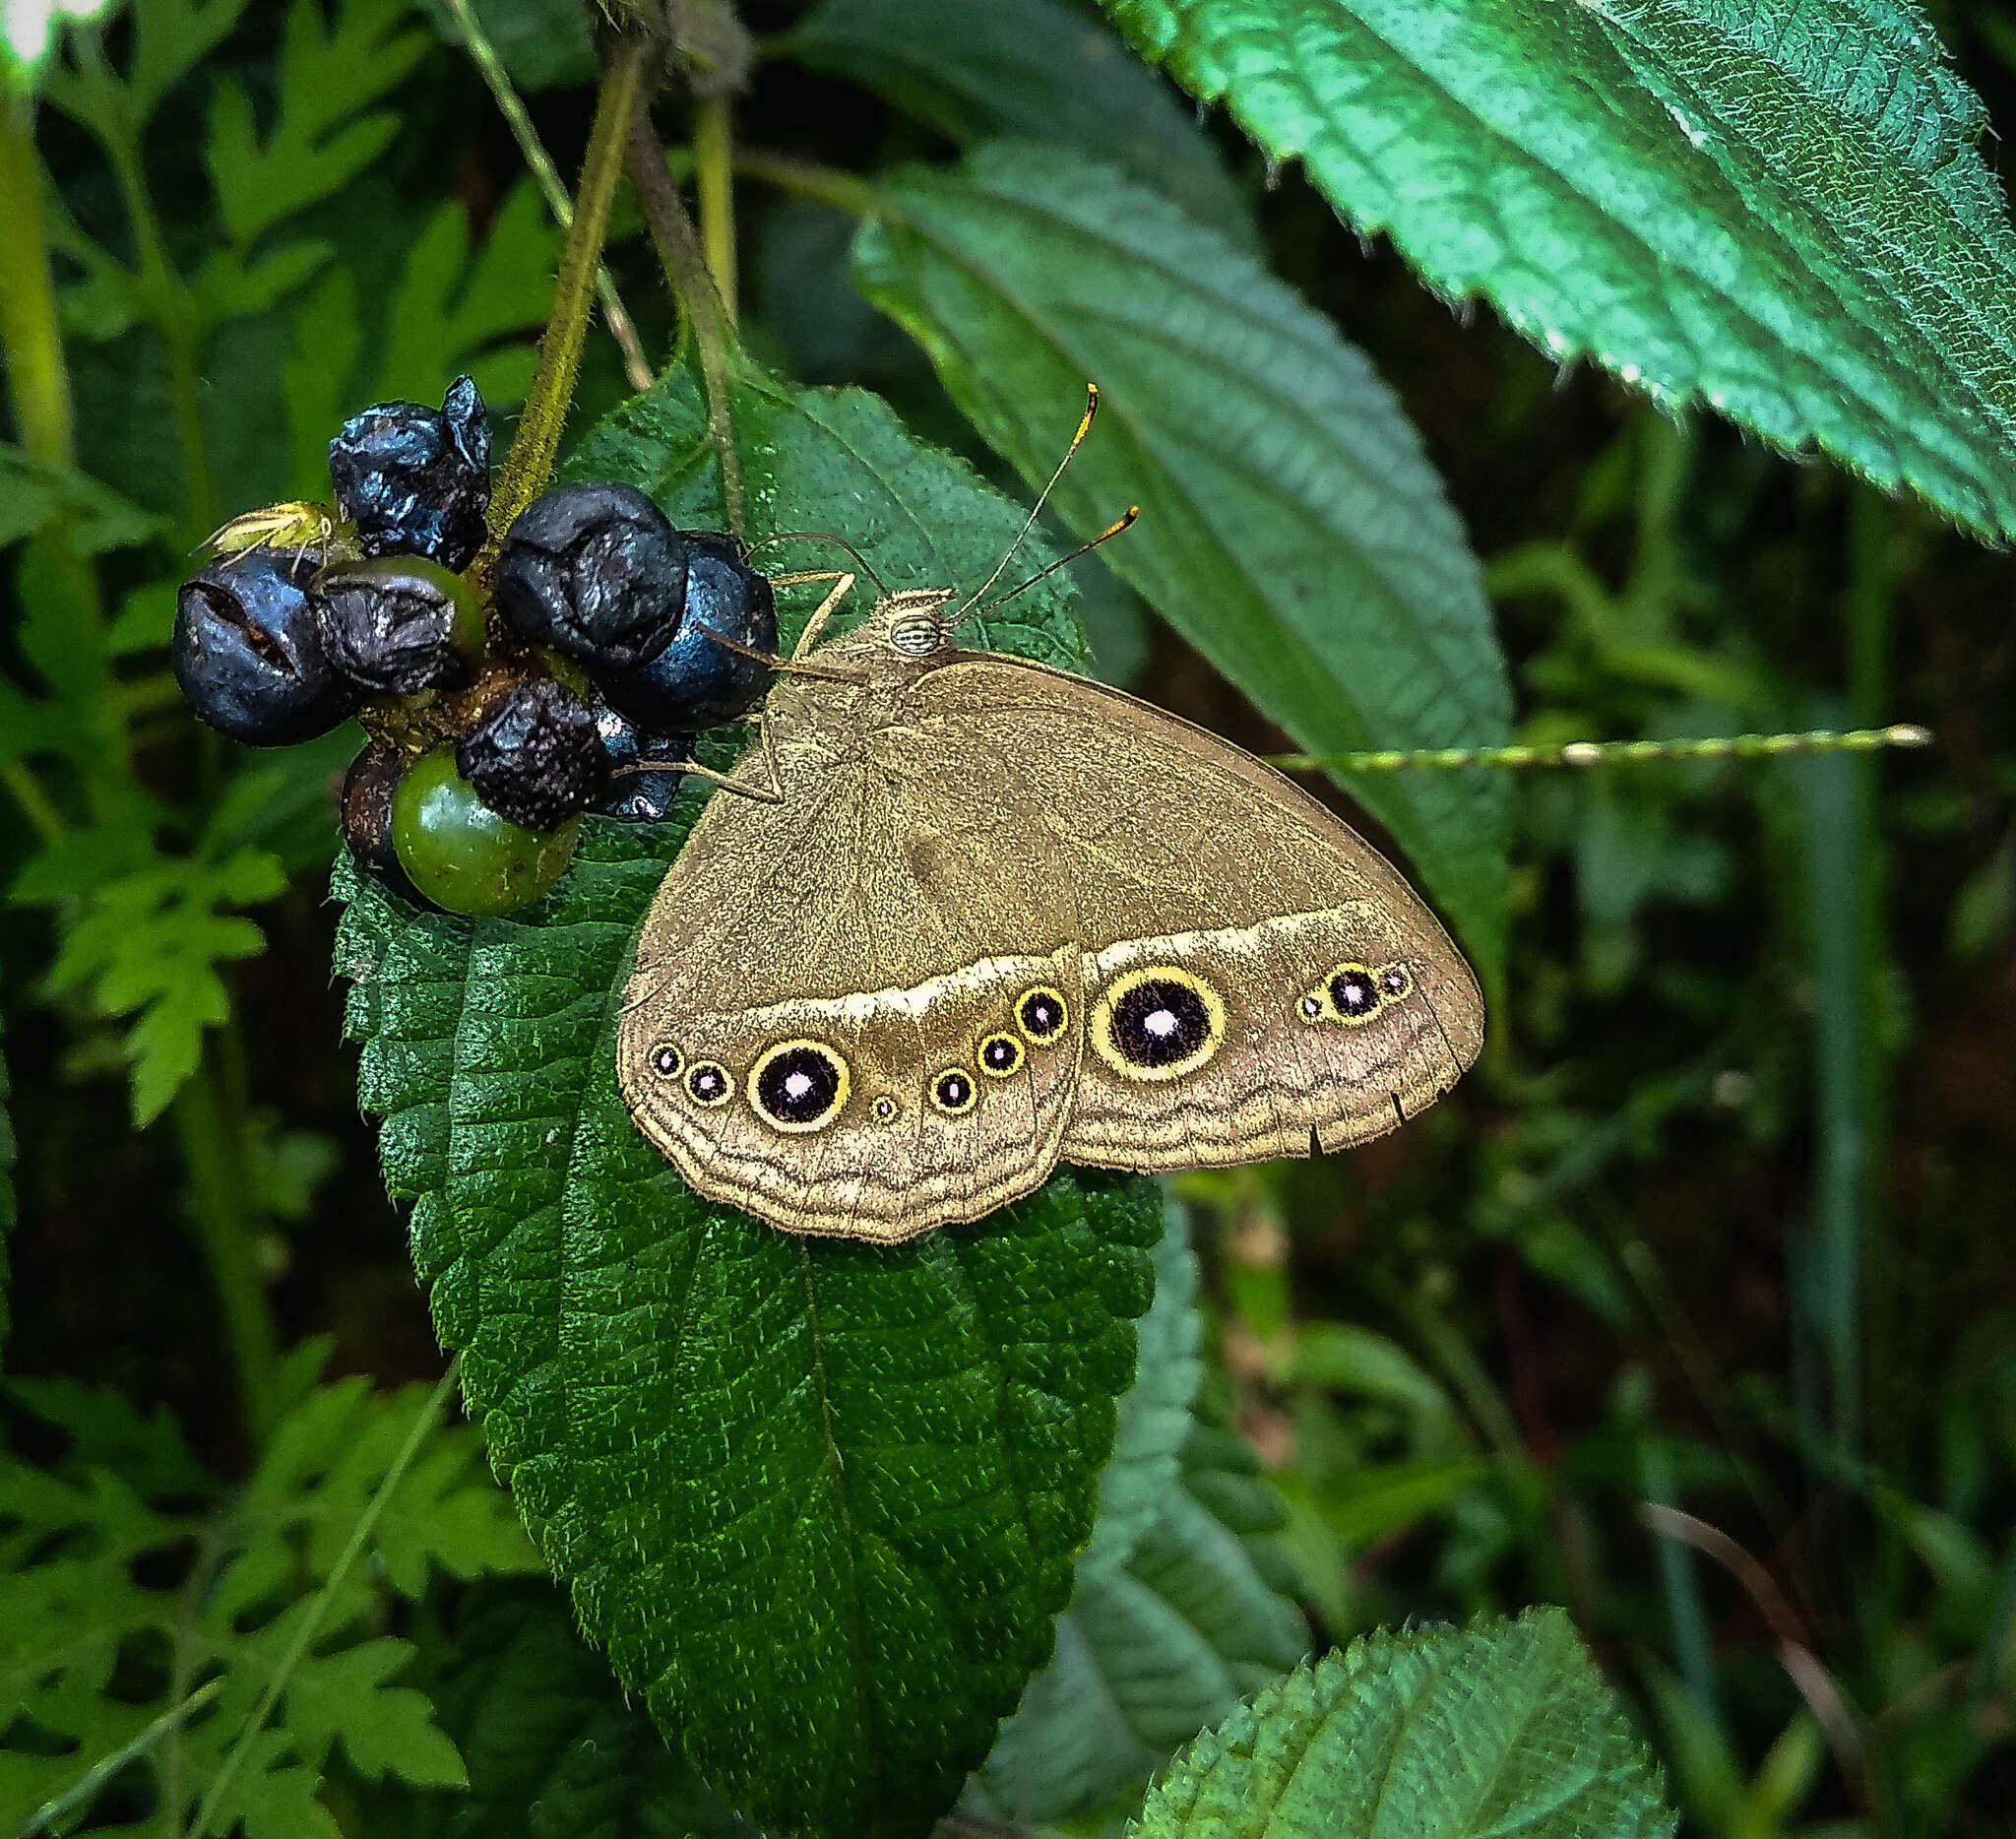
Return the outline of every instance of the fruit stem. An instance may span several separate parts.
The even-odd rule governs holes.
[[[202,1061],[172,1100],[171,1114],[188,1177],[191,1225],[207,1261],[221,1305],[243,1418],[256,1447],[262,1445],[272,1427],[279,1373],[276,1332],[257,1266],[255,1245],[241,1185],[245,1170],[235,1121],[224,1100],[215,1046],[208,1044]]]
[[[700,98],[695,105],[693,136],[696,169],[696,188],[700,234],[708,268],[718,289],[730,328],[738,319],[736,235],[732,192],[732,132],[728,97],[724,95]]]
[[[645,111],[639,111],[630,133],[629,174],[669,286],[691,330],[698,356],[706,407],[708,439],[720,464],[724,514],[730,531],[739,540],[747,540],[746,498],[733,421],[732,391],[736,339],[727,307],[716,285],[700,241],[668,172],[664,152]]]
[[[641,37],[620,39],[603,75],[570,228],[562,255],[551,317],[539,345],[537,363],[503,476],[489,510],[490,544],[476,566],[479,581],[488,576],[504,532],[548,485],[571,403],[595,292],[595,282],[633,115],[638,111],[646,63],[656,54],[652,41]]]
[[[467,0],[446,0],[469,53],[513,136],[525,160],[562,232],[572,230],[573,203],[497,52]],[[605,264],[598,264],[595,279],[605,325],[620,349],[627,382],[635,393],[650,389],[655,378],[636,328]]]

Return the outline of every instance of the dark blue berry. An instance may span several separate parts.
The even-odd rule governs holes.
[[[308,593],[319,622],[325,653],[335,667],[364,689],[379,694],[411,696],[427,689],[465,684],[483,648],[483,613],[475,596],[459,575],[420,556],[391,556],[331,565],[311,580]]]
[[[655,503],[639,490],[610,482],[585,482],[553,488],[533,503],[511,526],[499,558],[495,589],[497,605],[505,620],[526,640],[557,650],[596,670],[627,670],[662,649],[677,629],[687,589],[686,545]]]
[[[483,544],[489,496],[489,429],[484,406],[472,380],[463,375],[451,385],[439,412],[408,401],[378,405],[348,419],[329,447],[329,467],[338,502],[367,555],[415,552],[458,572],[473,559]]]
[[[549,833],[590,806],[602,790],[608,766],[593,709],[574,692],[547,677],[536,676],[520,680],[456,748],[456,768],[489,808],[529,832]]]
[[[403,769],[397,752],[389,748],[368,747],[349,765],[340,797],[343,833],[356,862],[388,889],[415,905],[426,905],[398,858],[393,839],[393,801]]]
[[[734,539],[710,533],[683,533],[688,554],[684,617],[669,643],[635,668],[619,673],[595,673],[607,703],[638,726],[656,733],[679,733],[734,717],[760,699],[769,674],[766,665],[717,642],[717,635],[753,651],[774,655],[778,636],[774,599],[768,580],[748,567]]]
[[[660,822],[669,810],[684,777],[677,763],[691,759],[692,736],[684,735],[665,737],[646,733],[611,709],[598,709],[596,722],[611,769],[606,789],[595,808],[599,814],[628,821]]]
[[[251,548],[215,560],[181,584],[172,647],[172,667],[185,697],[201,720],[235,739],[261,745],[286,744],[313,738],[337,727],[354,707],[355,692],[327,659],[305,586],[316,566],[305,552]]]

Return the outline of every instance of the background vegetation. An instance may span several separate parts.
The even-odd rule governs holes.
[[[1264,752],[1925,723],[1938,744],[1915,755],[1349,778],[1350,796],[1457,925],[1492,995],[1487,1059],[1434,1112],[1350,1157],[1177,1181],[1114,1464],[1049,1665],[966,1790],[963,1821],[1116,1823],[1173,1749],[1295,1665],[1369,1629],[1564,1605],[1702,1834],[2004,1832],[2016,1793],[2016,697],[1996,539],[2016,532],[2008,229],[1975,105],[2016,119],[2016,18],[1990,0],[1915,10],[1810,8],[1657,26],[1615,7],[1540,30],[1509,5],[1477,9],[1462,64],[1370,6],[992,0],[680,7],[681,56],[658,114],[750,360],[733,398],[752,505],[877,541],[877,564],[939,580],[985,565],[1013,514],[936,442],[1024,503],[1098,376],[1112,409],[1059,498],[1059,540],[1140,501],[1144,522],[1005,641],[1071,657],[1081,622],[1098,671]],[[410,927],[370,890],[333,912],[334,788],[357,734],[272,756],[230,749],[185,716],[162,653],[183,556],[231,512],[324,489],[323,444],[347,412],[472,371],[506,427],[531,379],[562,239],[445,6],[393,0],[136,0],[10,88],[0,228],[11,419],[0,465],[7,621],[0,664],[0,988],[14,1143],[0,1478],[0,1815],[163,1832],[643,1833],[738,1828],[572,1631],[583,1618],[640,1687],[682,1666],[735,1685],[647,1696],[743,1813],[836,1832],[925,1819],[957,1790],[794,1704],[788,1644],[739,1674],[656,1628],[579,1520],[589,1465],[506,1375],[514,1329],[457,1233],[548,1209],[534,1106],[446,1171],[449,1120],[498,1122],[499,1065],[472,1069],[460,992],[526,1024],[553,986],[602,988],[676,835],[598,838],[542,931]],[[1016,1699],[1070,1576],[1147,1281],[1154,1202],[1066,1178],[958,1270],[983,1299],[1018,1298],[1091,1351],[1066,1384],[1072,1447],[1025,1490],[1059,1504],[1002,1567],[999,1674],[947,1710],[940,1765]],[[657,386],[639,405],[615,340],[592,334],[570,433],[579,467],[643,478],[698,521],[723,521],[700,369],[627,193],[607,260]],[[578,171],[597,97],[589,18],[563,0],[493,0],[477,9],[560,171]],[[632,1264],[664,1217],[618,1112],[591,1216]],[[546,1556],[576,1580],[572,1615],[451,1403],[415,1261]],[[789,1427],[758,1334],[674,1406]],[[1540,1619],[1480,1704],[1579,1673],[1563,1622]],[[724,1321],[798,1281],[762,1239],[721,1282]],[[412,1256],[358,1104],[336,949],[395,1188],[418,1204]],[[910,1299],[863,1284],[860,1319],[930,1309],[948,1270],[921,1266]],[[837,1641],[809,1564],[790,1642]],[[664,1585],[696,1628],[714,1585],[683,1572]],[[1657,1817],[1628,1781],[1594,1832]],[[50,250],[58,325],[36,321],[35,248]],[[1165,1795],[1142,1818],[1171,1832],[1196,1810]],[[586,1069],[564,1110],[597,1128]]]

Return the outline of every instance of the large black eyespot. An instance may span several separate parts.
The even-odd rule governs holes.
[[[847,1100],[850,1081],[846,1061],[825,1043],[796,1040],[774,1045],[759,1057],[748,1076],[747,1089],[751,1105],[766,1121],[784,1132],[805,1132],[819,1129],[837,1118]]]
[[[1412,986],[1411,975],[1405,965],[1394,963],[1384,967],[1378,975],[1379,987],[1384,997],[1391,1002],[1406,998]]]
[[[1369,1018],[1379,1007],[1380,993],[1372,975],[1363,965],[1348,964],[1338,968],[1331,976],[1328,986],[1332,1006],[1338,1017],[1348,1023],[1359,1022]]]
[[[983,1071],[996,1078],[1008,1078],[1023,1066],[1026,1054],[1023,1045],[1014,1037],[1004,1032],[987,1037],[979,1046],[978,1060]]]
[[[1102,995],[1094,1016],[1093,1040],[1096,1049],[1114,1069],[1134,1079],[1171,1079],[1201,1067],[1215,1054],[1225,1035],[1225,1007],[1217,992],[1200,979],[1178,967],[1150,967],[1124,974]]]
[[[932,1102],[939,1110],[949,1115],[961,1115],[973,1109],[977,1100],[977,1091],[974,1081],[964,1070],[954,1068],[938,1073],[931,1083],[930,1094]]]
[[[661,1076],[668,1078],[677,1076],[683,1065],[683,1056],[677,1047],[669,1044],[662,1044],[652,1048],[651,1061],[654,1068]]]
[[[695,1103],[711,1109],[726,1103],[732,1094],[732,1083],[724,1067],[713,1061],[701,1061],[693,1064],[686,1073],[685,1088],[689,1096]]]
[[[1050,986],[1037,986],[1025,992],[1017,1001],[1015,1018],[1024,1035],[1034,1044],[1045,1045],[1055,1041],[1065,1032],[1069,1018],[1068,1006],[1062,992]]]

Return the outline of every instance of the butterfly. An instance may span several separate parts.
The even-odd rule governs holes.
[[[773,684],[761,716],[762,740],[706,807],[649,908],[617,1033],[618,1082],[636,1124],[696,1191],[790,1232],[896,1244],[942,1226],[976,1220],[1040,1186],[1059,1161],[1155,1173],[1339,1150],[1393,1130],[1447,1092],[1480,1050],[1484,1008],[1470,969],[1426,906],[1377,853],[1307,793],[1244,750],[1128,694],[1066,671],[958,645],[953,590],[887,592],[852,633],[817,642],[854,577],[841,576]]]

